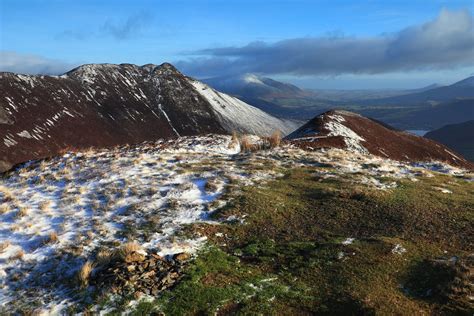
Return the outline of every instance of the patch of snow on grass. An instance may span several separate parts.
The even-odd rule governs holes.
[[[219,200],[225,191],[230,179],[251,185],[277,176],[271,171],[248,172],[232,157],[240,151],[229,136],[208,135],[159,141],[149,144],[105,150],[70,153],[45,161],[30,162],[21,166],[11,175],[0,179],[0,200],[5,206],[0,214],[0,277],[0,307],[13,300],[45,300],[53,306],[71,298],[68,294],[71,290],[63,287],[67,279],[74,278],[80,266],[101,248],[136,240],[147,250],[164,256],[182,252],[192,253],[204,244],[207,239],[197,236],[185,236],[178,234],[186,224],[209,220],[208,215],[218,207],[225,205],[225,201]],[[17,275],[22,275],[19,282]]]
[[[454,193],[450,190],[445,188],[439,187],[434,187],[434,189],[443,193],[447,194],[451,194]]]
[[[397,254],[400,255],[406,252],[407,251],[402,245],[398,244],[397,243],[391,251],[393,254]]]
[[[353,243],[355,239],[356,238],[346,238],[345,240],[340,243],[344,245],[349,245]]]

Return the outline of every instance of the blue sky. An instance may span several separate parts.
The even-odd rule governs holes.
[[[350,66],[333,71],[329,69],[334,61],[330,60],[322,66],[317,63],[304,72],[305,62],[311,63],[314,58],[302,58],[299,65],[272,68],[271,60],[264,68],[252,66],[252,62],[262,64],[256,56],[249,57],[249,45],[256,42],[264,43],[264,56],[275,56],[274,51],[295,50],[287,45],[299,45],[300,39],[311,39],[308,52],[321,53],[321,39],[376,39],[380,41],[410,27],[419,26],[439,18],[443,11],[464,12],[472,19],[474,4],[473,0],[429,1],[265,1],[261,0],[245,1],[146,1],[140,0],[128,1],[18,0],[1,0],[0,5],[0,51],[9,53],[0,64],[0,70],[17,70],[27,72],[57,72],[82,63],[133,63],[138,64],[170,62],[177,63],[186,72],[198,77],[207,77],[220,74],[225,75],[232,65],[232,75],[241,68],[267,76],[297,83],[305,87],[353,89],[370,88],[401,88],[418,87],[436,82],[449,83],[473,74],[474,66],[465,51],[460,54],[447,51],[445,56],[452,56],[453,64],[447,63],[440,57],[425,65],[421,56],[420,67],[415,62],[386,66],[380,64],[354,67]],[[469,35],[473,29],[464,22],[462,41],[470,41]],[[370,58],[371,46],[363,45],[364,56],[354,55],[355,59]],[[449,15],[448,19],[459,20],[456,15]],[[344,42],[341,47],[353,47]],[[217,49],[227,49],[225,53]],[[298,39],[289,43],[284,41]],[[357,42],[355,47],[362,47]]]

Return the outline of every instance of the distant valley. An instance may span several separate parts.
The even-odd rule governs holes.
[[[288,118],[307,120],[324,111],[334,108],[351,110],[384,122],[400,129],[429,130],[436,129],[448,124],[460,123],[474,118],[474,77],[470,77],[448,86],[441,86],[434,84],[423,88],[410,90],[304,90],[290,84],[283,83],[267,78],[262,78],[255,75],[243,75],[233,77],[204,79],[204,81],[216,88],[238,97],[276,116]]]

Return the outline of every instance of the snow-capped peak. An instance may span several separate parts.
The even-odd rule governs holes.
[[[246,74],[243,76],[243,80],[247,83],[257,84],[264,85],[265,85],[265,83],[261,81],[259,77],[257,75],[253,74]]]

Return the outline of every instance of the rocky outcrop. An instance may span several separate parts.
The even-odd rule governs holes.
[[[133,253],[123,260],[114,259],[107,264],[97,269],[92,276],[89,284],[96,287],[104,293],[111,293],[125,297],[132,297],[139,298],[144,295],[156,296],[161,292],[173,286],[182,276],[184,267],[191,257],[186,253],[180,253],[171,258],[165,258],[149,252],[146,255],[138,253]]]

